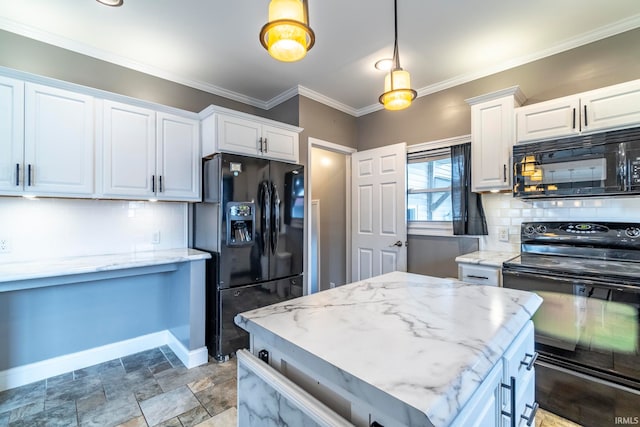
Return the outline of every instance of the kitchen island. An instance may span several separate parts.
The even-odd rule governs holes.
[[[251,352],[238,352],[238,409],[239,425],[257,425],[271,418],[275,426],[288,416],[307,425],[408,426],[501,425],[507,415],[531,421],[537,407],[533,402],[533,328],[530,320],[542,301],[536,294],[486,286],[469,285],[452,279],[443,279],[407,273],[395,272],[237,315],[236,323],[251,334]]]

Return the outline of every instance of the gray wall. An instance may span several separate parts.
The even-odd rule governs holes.
[[[413,235],[408,238],[407,272],[423,274],[439,277],[458,277],[457,264],[454,259],[459,255],[477,251],[479,246],[477,238],[470,237],[426,236]]]
[[[312,198],[320,200],[320,233],[319,237],[320,255],[320,280],[318,290],[328,289],[330,282],[340,285],[347,283],[346,272],[346,196],[345,191],[347,183],[345,164],[349,158],[345,155],[313,147],[312,154],[311,190]]]
[[[538,102],[640,78],[640,29],[636,29],[571,50],[417,99],[409,109],[397,112],[379,111],[358,118],[357,145],[359,150],[379,147],[398,142],[405,142],[409,145],[463,135],[470,133],[471,120],[470,108],[464,100],[518,84],[527,98],[526,104]]]

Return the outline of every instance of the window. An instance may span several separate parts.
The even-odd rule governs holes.
[[[417,152],[408,154],[407,177],[408,196],[407,201],[407,221],[412,222],[450,222],[452,218],[451,189],[451,162],[450,147]]]

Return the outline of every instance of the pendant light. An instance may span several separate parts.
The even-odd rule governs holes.
[[[100,3],[108,6],[117,7],[122,6],[124,0],[96,0]]]
[[[402,69],[400,65],[398,45],[397,14],[397,0],[394,0],[395,35],[394,44],[394,50],[391,69],[385,78],[385,84],[384,88],[385,92],[379,97],[379,102],[388,110],[401,110],[410,106],[412,102],[417,96],[417,92],[410,87],[410,75],[408,71]]]
[[[269,22],[262,27],[260,34],[260,42],[273,58],[285,62],[294,62],[304,58],[308,50],[312,48],[315,42],[315,35],[309,25],[307,0],[271,0],[269,7]]]

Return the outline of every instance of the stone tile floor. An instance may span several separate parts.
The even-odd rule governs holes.
[[[159,348],[135,354],[64,374],[20,387],[0,392],[0,427],[56,427],[60,426],[101,427],[144,427],[148,426],[175,427],[225,427],[236,426],[236,359],[223,363],[211,363],[187,370],[167,345]]]
[[[187,369],[167,346],[124,357],[20,387],[0,392],[0,427],[66,427],[70,426],[89,427],[235,427],[237,423],[236,399],[236,358],[224,363],[211,362],[197,368]],[[579,427],[578,425],[541,409],[536,418],[536,427]]]

